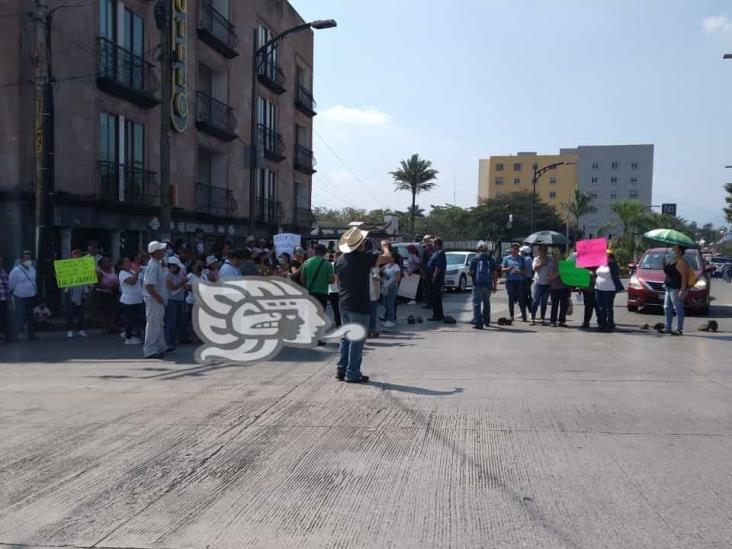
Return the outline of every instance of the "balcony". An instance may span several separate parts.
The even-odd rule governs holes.
[[[238,208],[238,204],[234,197],[232,190],[218,187],[202,183],[196,183],[195,206],[196,211],[212,215],[226,217],[232,217],[234,213]]]
[[[295,226],[303,228],[311,228],[313,221],[313,216],[310,208],[297,207],[295,211]]]
[[[261,55],[257,61],[257,77],[260,83],[266,86],[278,95],[286,92],[285,84],[286,78],[282,69],[274,60],[271,55]]]
[[[315,116],[317,114],[315,110],[316,103],[310,90],[301,85],[298,87],[295,102],[296,108],[305,114],[311,117]]]
[[[314,174],[316,171],[314,167],[316,163],[314,158],[313,151],[301,145],[296,145],[294,157],[294,168],[301,172],[310,175]]]
[[[271,199],[257,198],[257,221],[273,225],[278,225],[281,217],[281,203]]]
[[[224,103],[202,92],[198,91],[196,94],[196,124],[198,129],[224,141],[233,141],[236,137],[236,130],[237,122],[233,114],[233,109]]]
[[[150,108],[161,103],[156,95],[160,87],[160,82],[153,72],[153,65],[142,58],[104,38],[98,36],[97,41],[97,86],[104,91],[113,95],[123,98],[144,108]]]
[[[198,37],[226,58],[230,59],[239,55],[237,48],[239,40],[234,30],[234,26],[224,15],[217,11],[209,1],[205,0],[201,0],[199,4],[199,14],[197,32]]]
[[[263,149],[264,156],[268,159],[277,162],[284,160],[284,152],[286,148],[281,134],[259,123],[258,128],[258,136],[259,144]]]
[[[104,161],[98,161],[98,167],[100,174],[99,197],[101,201],[111,202],[115,204],[142,207],[158,207],[160,203],[160,188],[156,177],[156,173],[142,168]]]

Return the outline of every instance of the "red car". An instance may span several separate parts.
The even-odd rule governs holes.
[[[635,311],[650,306],[663,307],[665,290],[664,286],[665,274],[663,270],[664,264],[671,261],[673,251],[669,248],[653,248],[645,251],[638,265],[630,265],[636,269],[630,280],[628,287],[628,302],[627,307],[629,311]],[[684,258],[697,275],[697,282],[689,291],[684,301],[686,311],[694,311],[703,314],[708,313],[710,304],[710,278],[699,250],[695,249],[689,249],[684,253]]]

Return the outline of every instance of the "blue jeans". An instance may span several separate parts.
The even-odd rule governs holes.
[[[343,338],[340,343],[340,357],[337,366],[340,369],[344,370],[346,380],[357,380],[361,378],[361,373],[362,353],[365,340],[353,341]],[[367,329],[370,315],[366,314],[356,313],[342,309],[341,314],[342,323],[347,324],[352,323],[360,325]]]
[[[492,287],[484,287],[474,286],[472,292],[473,314],[473,323],[477,326],[490,325],[490,314],[491,310],[490,299],[492,291]]]
[[[396,284],[393,284],[388,290],[388,292],[384,299],[385,314],[384,315],[387,322],[396,322],[396,303],[398,288]]]
[[[665,319],[665,331],[671,331],[673,322],[673,317],[675,312],[677,319],[677,329],[682,332],[685,316],[684,304],[679,295],[679,290],[677,289],[666,288],[664,303]]]
[[[598,320],[598,327],[602,330],[615,328],[614,319],[614,301],[616,293],[615,291],[607,291],[595,290],[597,322]]]
[[[521,280],[506,280],[505,285],[508,294],[509,302],[509,313],[512,320],[514,317],[514,305],[516,301],[518,301],[522,316],[523,319],[526,320],[526,297],[524,289],[525,284],[523,279]]]
[[[550,285],[534,283],[532,289],[532,298],[531,317],[533,321],[536,316],[537,309],[541,306],[540,316],[542,320],[545,320],[548,301],[550,293]]]
[[[168,347],[174,347],[183,339],[184,331],[186,326],[185,315],[186,309],[184,300],[174,300],[170,299],[166,306],[164,324],[165,339]]]
[[[368,327],[368,332],[376,332],[376,323],[378,312],[378,308],[379,300],[370,301],[370,311]]]

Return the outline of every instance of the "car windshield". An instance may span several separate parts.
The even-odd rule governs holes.
[[[640,264],[640,269],[651,270],[663,270],[664,263],[670,263],[673,257],[673,251],[669,250],[665,252],[660,251],[656,252],[647,252],[643,257]],[[697,253],[688,251],[684,254],[684,258],[692,269],[696,270],[700,270],[699,257]]]
[[[462,254],[452,254],[448,253],[446,256],[446,260],[448,265],[460,265],[464,264],[465,258],[466,256]]]

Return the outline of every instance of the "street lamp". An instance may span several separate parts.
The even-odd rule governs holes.
[[[251,95],[250,140],[250,178],[249,201],[249,234],[254,236],[256,211],[255,207],[256,197],[256,175],[257,153],[258,149],[256,131],[256,83],[260,59],[264,60],[265,56],[274,52],[279,42],[287,36],[310,28],[319,30],[337,27],[337,22],[331,18],[324,20],[316,20],[293,27],[275,36],[257,48],[258,30],[254,28],[253,35],[253,47],[251,81]]]
[[[559,166],[566,165],[573,165],[577,163],[570,161],[571,162],[560,161],[545,166],[541,168],[535,165],[532,181],[533,192],[532,199],[531,231],[532,235],[535,230],[535,218],[536,196],[536,186],[540,177],[548,171],[555,169]]]

